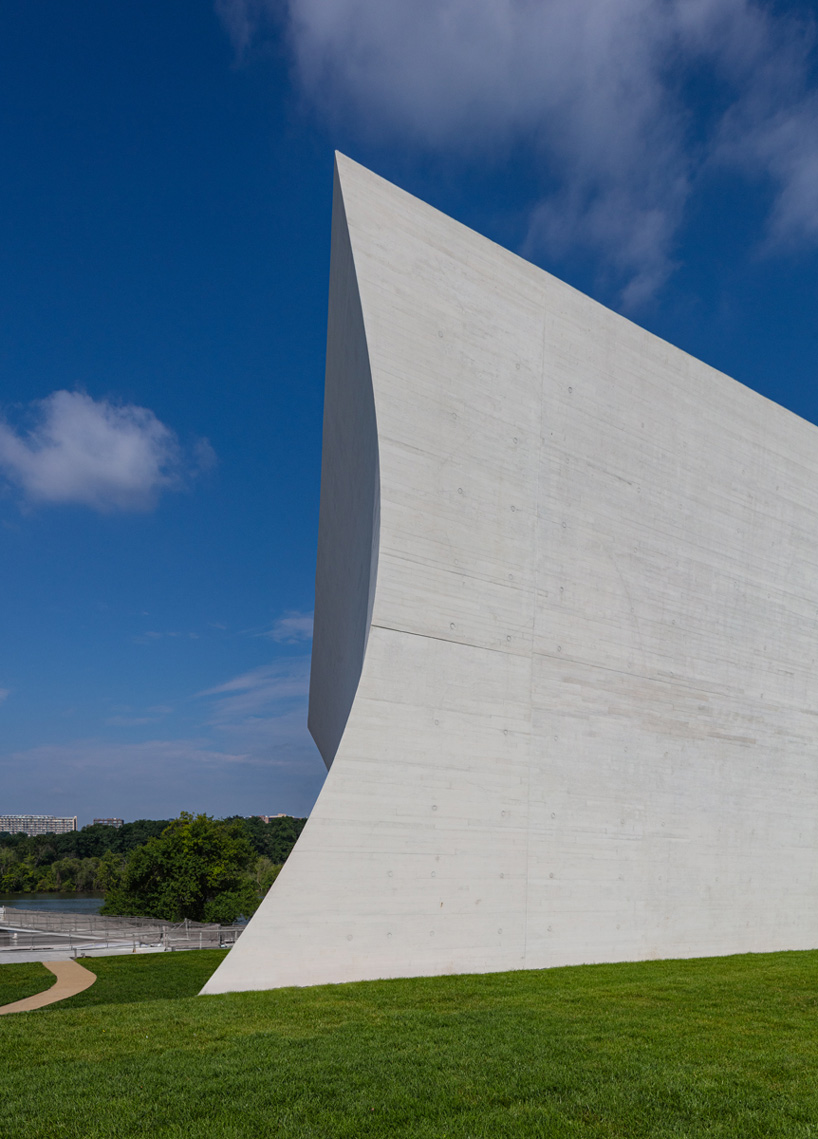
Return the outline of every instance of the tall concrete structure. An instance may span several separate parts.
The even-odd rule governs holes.
[[[339,156],[333,213],[325,421],[310,727],[330,771],[314,812],[281,875],[242,938],[205,988],[210,992],[386,977],[816,947],[818,932],[818,429]]]

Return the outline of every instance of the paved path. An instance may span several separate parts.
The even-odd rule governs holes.
[[[44,961],[45,968],[55,974],[56,980],[51,987],[37,994],[0,1007],[0,1015],[33,1010],[68,998],[90,987],[97,980],[96,975],[74,960],[59,960],[57,961]]]

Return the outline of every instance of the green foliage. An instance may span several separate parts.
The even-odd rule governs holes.
[[[257,816],[241,819],[257,854],[266,857],[271,863],[280,865],[284,863],[306,824],[306,818],[295,818],[287,816],[272,818],[267,822]]]
[[[20,857],[14,847],[1,847],[0,852],[0,892],[6,893],[29,892],[97,892],[106,890],[112,876],[123,863],[122,856],[109,851],[101,858],[95,857],[79,858],[70,856],[49,861],[37,861],[37,852]]]
[[[22,834],[0,834],[0,892],[103,892],[108,889],[112,875],[123,863],[125,854],[154,835],[159,835],[169,821],[140,820],[118,828],[96,824],[75,832],[29,836]]]
[[[206,815],[184,812],[165,828],[159,838],[151,838],[128,855],[117,882],[109,889],[101,913],[148,916],[173,921],[190,920],[230,923],[240,916],[252,915],[259,902],[258,890],[249,873],[257,860],[242,820],[216,820]]]
[[[117,887],[128,856],[153,838],[159,838],[173,820],[138,820],[118,828],[96,824],[68,834],[35,836],[0,834],[0,893],[52,892],[109,892]],[[224,822],[240,825],[258,858],[258,870],[252,870],[261,897],[276,876],[271,867],[280,867],[288,856],[307,820],[287,817],[275,818],[266,823],[259,817],[246,819],[234,816]],[[221,908],[226,912],[232,907],[225,903]]]
[[[268,857],[262,856],[256,860],[253,874],[256,882],[260,897],[265,895],[276,879],[282,868],[282,864],[274,864]]]
[[[110,850],[120,854],[126,854],[135,847],[143,844],[151,837],[158,837],[171,820],[138,820],[118,828],[98,824],[86,826],[79,830],[62,834],[51,834],[28,836],[23,833],[14,834],[0,833],[0,843],[16,852],[20,859],[30,859],[34,865],[47,864],[64,857],[88,858],[101,857]]]
[[[71,1008],[70,1003],[4,1019],[0,1088],[4,1139],[176,1139],[202,1135],[218,1139],[573,1139],[803,1139],[818,1135],[818,953],[808,952],[376,982]],[[115,959],[119,985],[127,987],[126,974],[146,969],[139,956]],[[199,952],[164,955],[180,970],[193,969]],[[185,991],[177,979],[168,991]]]
[[[222,821],[183,813],[176,821],[141,820],[118,828],[96,825],[65,835],[0,835],[0,893],[61,892],[104,892],[103,914],[151,916],[175,922],[186,918],[230,925],[240,916],[249,917],[274,881],[307,820],[284,817],[265,823],[262,819],[233,817]]]
[[[97,884],[95,889],[107,893],[119,884],[124,864],[124,856],[109,849],[99,860],[97,868]]]

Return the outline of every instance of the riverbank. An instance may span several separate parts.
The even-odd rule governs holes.
[[[0,893],[0,908],[4,907],[16,910],[35,910],[41,912],[48,912],[83,915],[88,914],[98,914],[106,896],[101,892],[38,892],[24,893]]]

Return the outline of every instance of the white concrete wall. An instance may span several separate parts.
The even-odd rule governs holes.
[[[363,668],[331,771],[312,816],[287,865],[247,931],[204,990],[210,992],[371,978],[818,946],[818,430],[339,156],[333,246],[327,401],[350,401],[348,430],[359,442],[339,449],[325,439],[324,478],[359,487],[343,501],[363,504],[356,522],[322,508],[311,723],[339,722],[348,696],[333,704],[333,684],[348,694],[366,631],[356,626],[347,645],[332,649],[321,628],[342,628],[347,597],[358,622],[373,579],[332,592],[325,568],[335,562],[363,567],[377,542],[377,581]],[[358,450],[380,467],[380,528],[369,512],[372,481],[357,474]],[[370,374],[378,428],[374,443],[365,406]],[[356,345],[339,367],[334,360],[346,334]],[[359,297],[367,350],[360,344]]]
[[[316,600],[311,667],[309,728],[329,769],[347,722],[360,678],[372,612],[377,566],[379,519],[379,473],[377,432],[373,391],[363,319],[343,201],[336,170],[333,204],[332,243],[324,411],[321,493],[316,578]]]

